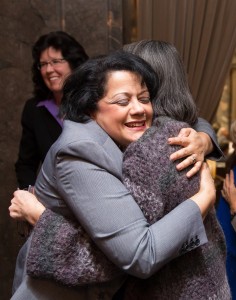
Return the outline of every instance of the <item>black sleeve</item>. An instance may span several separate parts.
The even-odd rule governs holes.
[[[28,187],[28,185],[34,185],[36,179],[37,173],[38,168],[40,163],[40,155],[38,149],[34,131],[34,116],[36,108],[36,101],[33,99],[29,99],[26,103],[23,109],[21,119],[22,133],[19,147],[18,158],[15,164],[15,170],[18,183],[20,188]]]

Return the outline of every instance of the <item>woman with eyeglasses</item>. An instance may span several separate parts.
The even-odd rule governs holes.
[[[24,107],[21,119],[22,129],[22,134],[19,149],[18,159],[15,165],[15,170],[19,188],[26,188],[30,185],[34,185],[36,179],[39,166],[43,161],[49,149],[59,136],[62,130],[62,121],[58,116],[59,105],[62,97],[62,86],[65,78],[77,67],[87,60],[88,56],[83,48],[73,37],[66,33],[61,31],[56,31],[40,36],[32,48],[33,65],[32,66],[32,79],[34,87],[33,93],[33,97],[27,101]]]

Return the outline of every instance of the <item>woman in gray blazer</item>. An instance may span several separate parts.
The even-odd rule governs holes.
[[[128,273],[141,278],[146,278],[158,270],[169,261],[183,253],[183,246],[193,238],[197,238],[197,243],[191,247],[192,249],[204,244],[207,240],[202,219],[213,205],[215,198],[215,189],[208,169],[203,168],[200,191],[189,199],[185,201],[159,221],[150,226],[147,222],[140,209],[122,183],[122,151],[129,143],[138,139],[151,124],[152,120],[152,110],[151,101],[156,93],[156,75],[149,66],[141,59],[131,54],[115,53],[107,57],[91,60],[78,69],[68,80],[64,88],[64,99],[62,103],[62,113],[66,116],[62,134],[49,152],[41,170],[35,186],[35,193],[46,207],[68,218],[77,220],[110,261]],[[25,275],[25,261],[31,241],[31,236],[19,255],[16,275],[22,282],[11,299],[19,299],[76,299],[110,299],[125,279],[123,273],[108,282],[69,289],[48,280],[36,280]],[[38,211],[30,216],[30,206],[23,217],[18,208],[23,205],[18,196],[22,196],[23,191],[15,192],[10,209],[11,216],[15,218],[24,218],[34,224],[45,208],[37,203]],[[185,252],[190,251],[190,247],[186,247]],[[35,203],[31,201],[31,210]]]

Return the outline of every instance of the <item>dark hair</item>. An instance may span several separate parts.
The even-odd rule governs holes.
[[[135,54],[141,57],[151,65],[157,75],[159,83],[159,88],[155,97],[153,100],[153,108],[155,116],[167,116],[180,121],[184,121],[192,125],[197,119],[197,111],[196,106],[189,89],[185,68],[177,49],[172,45],[166,42],[151,40],[143,40],[138,42],[132,43],[124,46],[123,49],[128,52]]]
[[[52,97],[52,93],[45,84],[40,72],[38,68],[38,64],[40,60],[41,53],[45,50],[50,47],[54,48],[56,50],[60,50],[64,59],[68,62],[72,70],[73,70],[87,60],[88,56],[85,51],[81,44],[78,42],[71,36],[65,32],[61,31],[54,31],[56,32],[51,32],[47,34],[40,36],[32,48],[33,65],[32,66],[32,78],[34,85],[34,96],[40,100]]]
[[[90,114],[97,110],[97,102],[106,95],[106,85],[108,80],[108,76],[111,72],[118,71],[128,71],[136,74],[139,76],[142,85],[146,84],[151,98],[156,95],[157,87],[157,82],[155,73],[148,63],[139,57],[123,51],[118,51],[109,55],[88,60],[88,61],[78,68],[70,75],[69,75],[65,81],[63,89],[63,95],[60,107],[61,114],[66,119],[72,120],[72,121],[84,123],[90,119]]]

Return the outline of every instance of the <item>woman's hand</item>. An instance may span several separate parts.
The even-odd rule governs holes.
[[[199,207],[200,210],[203,218],[204,219],[211,208],[214,206],[216,198],[216,191],[213,178],[212,178],[209,167],[206,163],[203,163],[200,172],[201,177],[200,178],[200,187],[199,192],[192,197],[191,198]]]
[[[177,169],[180,170],[184,169],[192,164],[193,166],[187,174],[187,177],[191,177],[199,171],[204,161],[204,157],[213,150],[213,145],[210,137],[206,133],[202,132],[197,132],[191,128],[182,128],[178,136],[178,137],[169,138],[167,142],[171,145],[181,145],[183,148],[174,153],[169,157],[173,161],[187,157],[182,162],[177,165]]]
[[[234,215],[236,212],[236,188],[234,182],[234,174],[232,170],[231,170],[229,174],[226,174],[226,177],[224,181],[222,193],[223,197],[225,198],[228,203],[230,207],[230,211],[231,215]]]
[[[32,225],[35,225],[42,213],[44,212],[45,208],[42,203],[38,201],[36,197],[31,193],[27,191],[22,190],[18,190],[13,193],[14,198],[12,198],[10,207],[9,208],[10,216],[14,219],[18,220],[27,221]]]

